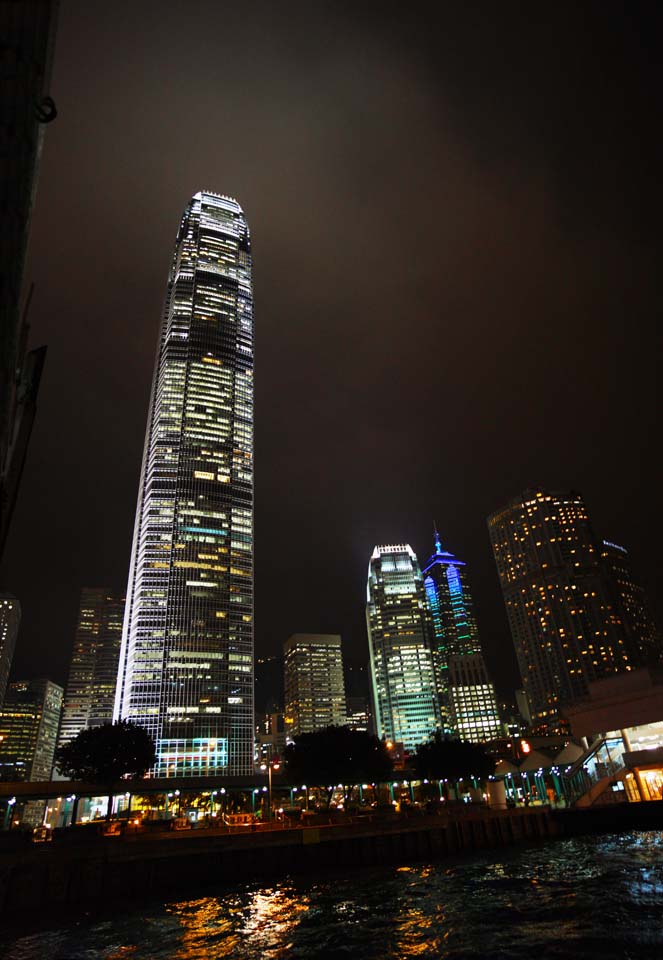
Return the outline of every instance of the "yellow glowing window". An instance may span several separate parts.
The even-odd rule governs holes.
[[[199,471],[194,471],[194,478],[199,479],[214,480],[215,476],[213,472]]]

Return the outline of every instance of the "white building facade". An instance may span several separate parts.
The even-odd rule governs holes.
[[[412,753],[440,726],[439,709],[432,660],[430,615],[427,608],[422,574],[415,554],[408,544],[376,546],[369,562],[366,609],[374,718],[377,736],[402,744],[408,753]]]
[[[203,191],[194,195],[185,210],[175,245],[157,351],[138,496],[115,705],[115,717],[132,720],[148,730],[158,745],[154,776],[247,775],[253,771],[253,307],[250,232],[241,207],[234,199]]]

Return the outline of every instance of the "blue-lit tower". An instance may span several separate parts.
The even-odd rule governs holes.
[[[473,742],[481,742],[495,738],[502,733],[494,688],[488,677],[480,642],[466,570],[466,564],[442,548],[437,530],[435,536],[435,550],[423,570],[425,594],[433,625],[433,662],[439,701],[442,727],[445,732]]]

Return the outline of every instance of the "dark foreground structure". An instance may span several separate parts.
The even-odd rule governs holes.
[[[147,834],[139,832],[106,837],[77,828],[48,843],[32,844],[25,834],[6,834],[0,852],[0,915],[25,920],[27,915],[41,916],[122,901],[134,904],[146,899],[204,892],[213,886],[334,868],[357,867],[452,857],[489,849],[587,833],[640,829],[663,829],[663,803],[657,801],[584,810],[552,811],[545,808],[504,811],[477,810],[439,816],[393,817],[383,820],[252,831],[223,832],[215,830]]]

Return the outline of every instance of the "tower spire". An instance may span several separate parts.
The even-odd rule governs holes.
[[[441,554],[441,543],[439,533],[437,528],[436,521],[434,521],[433,526],[434,532],[435,550],[436,554]]]

